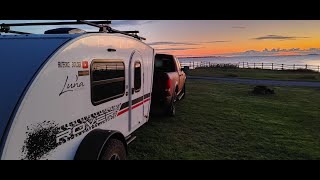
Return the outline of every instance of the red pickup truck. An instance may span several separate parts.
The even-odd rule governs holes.
[[[181,67],[179,60],[175,56],[167,54],[156,54],[155,57],[154,72],[153,83],[151,111],[158,113],[159,112],[164,113],[170,116],[174,116],[176,112],[175,104],[177,100],[181,100],[185,96],[186,92],[185,81],[186,83],[186,75]]]

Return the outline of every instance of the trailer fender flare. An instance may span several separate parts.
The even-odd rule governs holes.
[[[76,152],[74,159],[77,160],[99,160],[100,157],[104,147],[108,141],[109,140],[113,138],[116,139],[120,140],[124,145],[126,150],[127,155],[128,154],[127,145],[127,143],[124,136],[121,132],[112,130],[95,129],[88,133],[84,138],[80,144]]]

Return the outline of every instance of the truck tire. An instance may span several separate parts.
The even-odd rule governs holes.
[[[105,146],[102,153],[100,160],[126,160],[126,152],[124,144],[119,140],[117,139],[110,139]]]
[[[185,98],[186,94],[186,85],[184,84],[182,92],[184,94],[182,98],[181,99]]]
[[[176,105],[176,100],[177,96],[176,98],[176,92],[174,92],[172,96],[172,99],[168,109],[168,115],[172,117],[174,117],[176,114],[176,108],[175,103]]]

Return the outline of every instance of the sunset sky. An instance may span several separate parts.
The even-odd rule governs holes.
[[[159,52],[171,53],[180,56],[208,56],[212,55],[231,56],[253,56],[257,55],[261,56],[270,55],[285,55],[320,54],[320,20],[160,20],[119,20],[117,21],[112,21],[112,27],[122,30],[140,30],[140,35],[147,38],[145,42],[149,44]],[[38,33],[43,33],[45,30],[56,27],[40,27],[35,26],[31,27],[14,27],[11,29]],[[77,27],[88,31],[93,31],[98,29],[85,25],[77,26]],[[2,20],[0,23],[31,22],[42,22],[40,21],[6,21]]]

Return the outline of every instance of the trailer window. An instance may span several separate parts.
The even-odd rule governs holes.
[[[139,62],[135,62],[134,75],[134,88],[136,92],[139,92],[141,88],[141,63]]]
[[[119,61],[98,60],[94,60],[92,65],[91,68],[91,98],[93,105],[97,105],[117,98],[123,96],[125,92],[125,67],[123,62]]]

